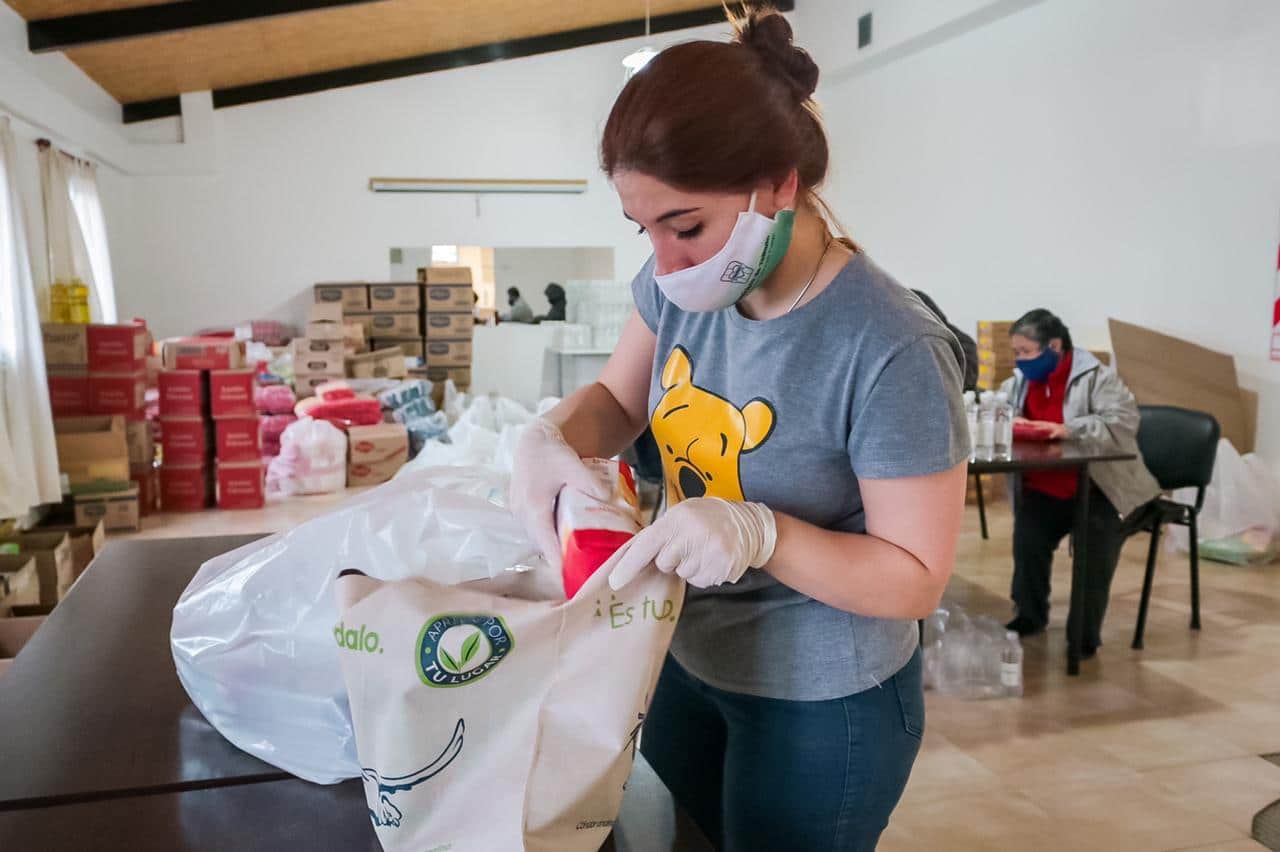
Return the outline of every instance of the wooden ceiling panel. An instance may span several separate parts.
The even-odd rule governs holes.
[[[165,4],[171,0],[6,0],[7,4],[16,10],[27,21],[81,14]]]
[[[122,103],[154,100],[187,91],[222,89],[374,63],[643,18],[645,4],[639,0],[489,0],[460,3],[455,0],[386,0],[367,4],[82,47],[66,51],[67,56]],[[657,16],[720,5],[706,0],[652,0],[652,15]],[[28,3],[70,3],[74,0],[22,0]],[[106,2],[110,0],[75,0],[80,3]]]

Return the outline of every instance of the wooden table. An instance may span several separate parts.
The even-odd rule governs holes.
[[[329,787],[304,782],[235,748],[212,728],[190,701],[177,679],[168,641],[173,606],[202,561],[252,541],[259,536],[111,542],[15,660],[0,685],[0,849],[141,851],[146,850],[379,850],[358,779]],[[710,846],[639,755],[608,850],[711,850]]]
[[[1137,455],[1117,451],[1084,441],[1038,442],[1015,441],[1008,458],[975,458],[969,462],[970,474],[1016,474],[1039,470],[1075,470],[1077,476],[1076,511],[1072,536],[1074,544],[1071,597],[1067,628],[1068,642],[1068,675],[1078,675],[1080,662],[1087,602],[1086,596],[1088,519],[1090,483],[1089,464],[1133,460]]]

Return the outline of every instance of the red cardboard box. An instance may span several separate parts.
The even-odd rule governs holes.
[[[174,370],[162,369],[158,377],[159,399],[159,408],[161,417],[179,417],[202,418],[207,416],[208,408],[204,373],[198,370]]]
[[[120,415],[132,420],[143,420],[145,412],[145,373],[140,371],[135,373],[100,373],[90,372],[89,377],[89,403],[90,415]]]
[[[214,370],[209,373],[211,414],[214,419],[257,416],[254,400],[255,370],[250,369],[235,369],[233,370]]]
[[[219,462],[246,462],[261,459],[261,445],[258,416],[225,418],[216,421],[216,456]]]
[[[165,418],[162,422],[161,438],[162,460],[165,465],[191,465],[202,466],[213,455],[214,443],[211,433],[211,421],[193,419]]]
[[[201,511],[212,504],[213,481],[210,475],[211,471],[205,465],[171,465],[167,463],[160,468],[160,495],[162,511]]]
[[[90,402],[89,379],[87,372],[80,370],[58,370],[48,369],[47,378],[53,417],[87,416],[90,412]]]
[[[243,509],[260,508],[265,505],[264,474],[263,465],[259,457],[251,461],[227,464],[220,461],[217,466],[217,506],[222,509]]]
[[[244,350],[242,342],[229,338],[211,338],[189,337],[185,338],[172,338],[164,341],[162,345],[162,362],[164,367],[171,369],[220,370],[241,368],[244,364]]]
[[[144,370],[147,344],[147,335],[145,326],[133,324],[91,324],[86,329],[88,367],[91,372],[133,373]]]

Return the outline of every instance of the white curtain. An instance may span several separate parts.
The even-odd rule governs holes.
[[[59,475],[43,353],[42,337],[25,230],[24,209],[20,200],[16,169],[16,143],[7,118],[0,117],[0,517],[24,517],[32,507],[61,500]]]
[[[97,185],[96,166],[73,157],[49,145],[42,148],[40,156],[46,220],[50,282],[78,277],[90,288],[90,315],[93,322],[115,323],[117,319],[114,285],[103,212]]]

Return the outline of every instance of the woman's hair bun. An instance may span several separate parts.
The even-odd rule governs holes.
[[[767,68],[782,76],[797,90],[802,101],[814,94],[819,78],[819,67],[806,51],[794,45],[792,28],[786,18],[775,9],[752,10],[734,22],[737,32],[735,41],[759,54]]]

